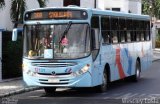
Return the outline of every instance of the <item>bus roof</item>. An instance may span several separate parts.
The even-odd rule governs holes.
[[[96,15],[102,15],[115,16],[124,17],[138,19],[143,19],[147,20],[145,19],[150,20],[150,16],[148,15],[142,15],[138,14],[128,13],[121,12],[108,10],[104,10],[92,9],[92,13]]]
[[[142,20],[140,19],[144,20],[142,19],[149,20],[150,20],[150,16],[148,15],[143,15],[131,13],[127,13],[115,11],[107,10],[96,9],[90,8],[84,8],[76,6],[68,6],[66,7],[53,7],[39,8],[26,11],[26,12],[33,11],[47,10],[58,9],[63,9],[78,10],[86,10],[87,12],[91,12],[93,16],[94,15],[104,15],[113,16],[124,17],[138,19]]]

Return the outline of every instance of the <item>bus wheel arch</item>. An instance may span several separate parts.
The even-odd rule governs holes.
[[[111,80],[109,79],[111,79],[110,68],[109,64],[107,62],[104,69],[107,75],[107,84],[109,84]]]
[[[108,85],[110,81],[110,69],[109,64],[107,64],[105,65],[102,75],[103,73],[102,84],[98,86],[97,87],[98,92],[105,92],[107,89]]]
[[[140,73],[141,71],[141,61],[139,57],[138,57],[136,61],[137,62],[139,62],[140,68]]]
[[[141,62],[139,57],[138,57],[135,63],[135,73],[132,78],[134,82],[136,82],[140,79],[141,73],[140,75],[141,71]]]

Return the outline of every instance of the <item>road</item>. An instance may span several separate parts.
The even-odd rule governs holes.
[[[111,83],[111,84],[108,90],[104,93],[97,93],[90,89],[64,89],[58,89],[56,93],[52,95],[46,95],[43,89],[38,90],[21,94],[16,95],[6,98],[4,98],[2,99],[3,101],[12,100],[16,102],[16,100],[18,104],[123,104],[150,104],[160,104],[160,61],[155,61],[149,69],[149,70],[146,71],[142,73],[141,77],[143,77],[138,81],[140,82],[131,82],[127,80],[122,80]]]

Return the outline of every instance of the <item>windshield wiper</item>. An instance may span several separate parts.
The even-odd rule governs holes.
[[[69,22],[65,30],[66,31],[64,31],[62,36],[65,36],[68,32],[69,28],[70,29],[72,22],[70,20]]]
[[[72,24],[72,22],[70,20],[66,28],[62,34],[62,37],[60,39],[60,43],[65,36],[66,34],[67,36],[68,31],[70,28]]]

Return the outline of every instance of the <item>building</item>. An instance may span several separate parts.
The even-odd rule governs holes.
[[[119,11],[128,13],[132,13],[141,14],[141,0],[104,0],[102,1],[105,3],[100,4],[101,5],[103,4],[103,8],[100,9],[106,9],[115,11]],[[100,5],[98,4],[98,8],[102,6],[99,6]]]
[[[141,0],[48,0],[47,5],[47,7],[61,7],[71,5],[76,5],[82,7],[92,8],[96,8],[104,10],[108,9],[111,10],[119,11],[124,12],[129,12],[134,13],[141,14]],[[9,0],[5,0],[5,4],[6,4],[5,8],[1,9],[0,10],[0,15],[1,13],[0,20],[0,27],[6,30],[10,30],[11,31],[13,27],[13,24],[10,18],[10,9],[11,1]],[[27,5],[27,9],[34,9],[39,7],[37,1],[35,0],[26,0]]]

